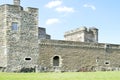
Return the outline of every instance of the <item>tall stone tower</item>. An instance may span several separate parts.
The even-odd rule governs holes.
[[[66,32],[65,32],[64,36],[65,40],[70,41],[74,41],[87,42],[98,42],[98,29],[97,28],[93,28],[93,27],[88,29],[85,27],[80,27],[82,28],[77,28],[77,29]]]
[[[14,0],[14,5],[16,5],[20,6],[20,0]]]
[[[33,68],[37,65],[38,49],[38,10],[37,8],[33,8],[29,7],[24,10],[23,11],[23,7],[20,6],[20,0],[14,0],[14,4],[13,5],[9,4],[0,5],[0,60],[0,67],[4,69],[9,72],[18,71],[22,70],[24,68]]]

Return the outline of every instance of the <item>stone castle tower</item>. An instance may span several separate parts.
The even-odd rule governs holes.
[[[54,40],[50,39],[50,35],[46,34],[46,29],[44,28],[38,27],[38,8],[35,8],[29,7],[25,9],[20,5],[20,0],[14,0],[14,4],[13,5],[9,4],[0,5],[0,72],[31,72],[36,71],[34,72],[49,71],[61,71],[65,72],[80,71],[96,71],[101,70],[99,71],[108,70],[120,70],[120,60],[119,62],[120,56],[120,45],[115,44],[99,43],[98,42],[98,29],[96,28],[89,28],[89,29],[85,27],[80,28],[66,32],[64,36],[66,40]]]
[[[87,29],[86,27],[80,27],[82,28],[77,28],[77,29],[66,32],[65,32],[64,36],[65,40],[71,41],[75,41],[86,42],[98,42],[98,29],[96,28],[91,28]]]
[[[38,55],[38,10],[37,8],[33,8],[29,7],[24,10],[23,11],[23,7],[20,6],[20,0],[14,0],[14,4],[13,5],[7,4],[1,5],[0,8],[0,60],[0,67],[5,67],[7,68],[6,71],[13,71],[18,70],[25,67],[27,68],[31,67],[33,68],[37,65]]]

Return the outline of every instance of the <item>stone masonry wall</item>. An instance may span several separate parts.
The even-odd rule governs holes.
[[[115,70],[120,68],[120,64],[119,60],[120,56],[120,45],[114,45],[110,44],[109,47],[106,47],[106,44],[98,43],[87,43],[77,42],[67,41],[51,40],[40,40],[39,45],[40,52],[39,55],[39,65],[40,65],[46,69],[48,71],[55,71],[56,69],[62,71],[82,71],[86,70],[87,71],[104,70]],[[59,66],[57,67],[53,66],[53,57],[55,56],[59,56],[60,58],[59,62]]]
[[[38,27],[38,39],[51,39],[51,36],[47,34],[46,33],[46,29],[41,27]]]
[[[6,46],[7,48],[6,43],[6,35],[5,37],[6,33],[6,28],[5,23],[6,25],[5,18],[5,6],[1,5],[0,8],[0,72],[2,68],[7,66],[7,57],[6,50],[7,52]]]
[[[22,7],[14,5],[7,5],[6,8],[7,9],[6,12],[6,22],[7,22],[6,24],[7,28],[6,30],[7,34],[6,32],[7,39],[6,37],[7,41],[8,50],[7,55],[8,53],[7,71],[10,72],[8,71],[12,72],[15,71],[19,71],[23,68],[34,68],[37,64],[38,57],[37,59],[38,53],[38,9],[36,8],[30,8],[30,7],[23,11]],[[16,29],[15,27],[15,31],[13,26],[12,23],[18,23],[14,25],[18,27]]]
[[[72,39],[76,39],[72,41],[52,40],[50,40],[50,35],[46,34],[45,30],[46,29],[42,28],[38,32],[38,9],[29,7],[24,10],[22,6],[21,8],[19,1],[21,0],[17,0],[17,4],[15,1],[14,5],[5,4],[0,6],[0,73],[1,71],[12,72],[22,72],[22,71],[26,72],[31,71],[29,72],[38,71],[86,71],[107,70],[120,70],[120,60],[119,62],[120,56],[120,45],[108,44],[100,43],[96,43],[98,40],[98,29],[94,28],[87,30],[86,28],[82,28],[77,30],[73,30],[67,33],[65,37],[71,40]],[[87,42],[96,42],[94,43],[85,43]],[[82,40],[84,42],[79,42]],[[92,33],[90,31],[91,29]],[[87,36],[87,37],[84,36],[88,35]],[[77,37],[77,38],[74,37],[78,36]],[[70,35],[72,34],[73,36]]]

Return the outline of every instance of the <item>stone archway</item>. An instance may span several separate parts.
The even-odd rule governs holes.
[[[60,57],[58,56],[54,56],[53,59],[53,66],[60,66]]]

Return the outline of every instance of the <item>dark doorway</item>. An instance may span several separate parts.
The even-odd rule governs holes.
[[[59,66],[59,56],[55,56],[54,58],[53,56],[53,66]]]

